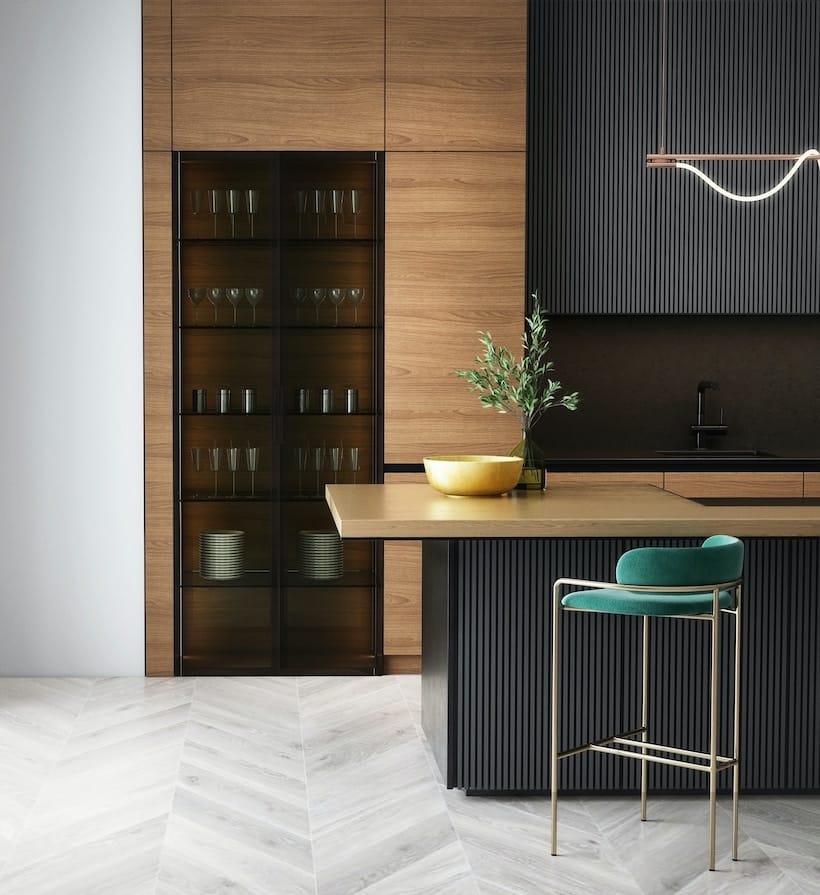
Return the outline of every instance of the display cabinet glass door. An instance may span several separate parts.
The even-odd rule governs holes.
[[[375,542],[340,543],[324,499],[325,483],[380,481],[382,465],[382,159],[374,154],[284,153],[179,153],[177,175],[178,360],[177,413],[178,670],[182,673],[373,673],[381,670],[381,553]]]

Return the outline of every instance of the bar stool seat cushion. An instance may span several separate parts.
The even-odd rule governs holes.
[[[711,593],[663,593],[627,591],[610,589],[594,589],[582,591],[570,592],[562,598],[562,605],[567,608],[605,613],[647,616],[655,616],[696,615],[710,613],[713,608],[713,598]],[[732,591],[722,590],[719,597],[720,608],[732,608],[734,601]]]

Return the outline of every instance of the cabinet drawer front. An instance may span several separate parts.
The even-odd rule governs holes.
[[[779,472],[765,473],[743,472],[680,473],[668,472],[664,474],[664,488],[685,497],[803,497],[803,472]]]

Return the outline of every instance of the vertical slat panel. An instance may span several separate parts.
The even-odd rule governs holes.
[[[684,170],[645,170],[644,155],[660,149],[659,4],[638,0],[550,3],[530,0],[528,127],[528,199],[527,278],[530,289],[540,286],[551,313],[804,314],[820,311],[820,275],[813,247],[817,244],[820,179],[816,166],[805,166],[785,190],[765,202],[748,204],[727,201]],[[666,148],[669,152],[796,153],[820,145],[820,107],[815,96],[820,74],[820,57],[812,42],[820,27],[820,4],[807,0],[751,0],[741,3],[730,0],[670,0],[665,128]],[[742,194],[761,193],[785,175],[789,162],[703,162],[702,169],[724,187]]]

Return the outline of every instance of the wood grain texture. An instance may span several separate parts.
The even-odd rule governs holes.
[[[388,657],[393,658],[421,657],[421,590],[422,584],[421,541],[389,542],[384,543],[384,646],[386,669]],[[393,484],[402,483],[422,483],[426,481],[423,473],[394,473],[385,475],[385,482]]]
[[[170,150],[172,145],[172,116],[171,103],[172,81],[171,54],[171,0],[143,0],[142,7],[143,110],[143,150]]]
[[[739,472],[685,473],[665,472],[664,477],[664,489],[686,497],[803,497],[803,472],[777,472],[771,473]]]
[[[420,674],[422,663],[421,655],[385,655],[384,660],[384,673],[389,675],[402,674]]]
[[[479,331],[490,330],[497,342],[520,350],[525,298],[524,263],[525,153],[388,153],[386,165],[385,312],[385,462],[419,462],[425,454],[437,453],[508,453],[520,438],[519,419],[482,407],[465,382],[454,375],[454,369],[472,366],[480,348]]]
[[[384,0],[241,0],[228,6],[216,0],[175,0],[173,20],[173,107],[174,147],[181,150],[230,149],[378,150],[384,147]]]
[[[804,486],[803,496],[808,497],[820,497],[820,472],[806,472],[803,474]]]
[[[387,0],[386,9],[386,143],[388,149],[423,150],[525,150],[526,134],[527,24],[526,0],[447,0],[446,4],[432,0]]]
[[[622,484],[648,484],[663,488],[663,472],[640,472],[570,473],[562,472],[556,473],[548,472],[547,487],[561,485]]]
[[[173,295],[171,154],[167,152],[148,152],[143,155],[144,187],[144,371],[145,481],[145,589],[146,675],[170,676],[174,674],[174,589],[173,394]]]

